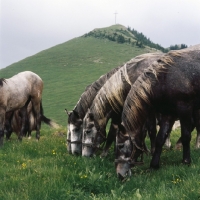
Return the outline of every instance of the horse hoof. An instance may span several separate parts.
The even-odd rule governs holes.
[[[182,163],[186,165],[190,165],[191,164],[191,160],[184,159],[183,161],[182,159]]]
[[[38,140],[39,142],[40,136],[36,136],[36,140]]]
[[[151,163],[150,168],[150,169],[154,170],[158,170],[160,166],[158,165],[160,164],[152,165]]]

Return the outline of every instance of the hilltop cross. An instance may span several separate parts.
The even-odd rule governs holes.
[[[119,13],[115,12],[114,15],[115,13],[115,25],[116,23],[116,15]]]

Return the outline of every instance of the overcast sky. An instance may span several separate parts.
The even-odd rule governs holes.
[[[200,0],[0,0],[0,58],[0,68],[3,68],[13,63],[35,54],[58,44],[63,43],[73,38],[78,37],[96,28],[101,28],[110,26],[115,24],[115,12],[117,12],[116,19],[116,23],[133,28],[142,33],[154,42],[166,47],[176,44],[182,44],[191,45],[200,44]]]

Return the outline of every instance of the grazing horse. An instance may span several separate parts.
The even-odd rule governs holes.
[[[149,109],[154,109],[156,113],[161,113],[163,118],[164,126],[159,131],[156,138],[156,147],[150,165],[151,168],[155,169],[159,167],[160,156],[162,151],[162,147],[167,137],[170,121],[178,118],[180,120],[181,128],[181,140],[183,147],[183,157],[182,162],[189,165],[191,161],[190,152],[190,148],[191,132],[194,127],[193,123],[194,113],[200,109],[200,45],[197,45],[183,50],[171,51],[159,59],[146,69],[138,78],[132,86],[124,104],[122,115],[122,123],[126,130],[126,133],[130,136],[133,146],[133,150],[130,159],[135,158],[144,151],[144,141],[141,132],[142,126],[146,119]]]
[[[0,146],[3,146],[4,130],[5,116],[7,112],[14,111],[18,109],[21,109],[22,117],[22,125],[20,133],[18,137],[19,141],[20,139],[21,141],[23,136],[27,130],[27,107],[30,101],[31,101],[33,107],[34,113],[36,120],[36,137],[39,141],[40,136],[41,118],[40,108],[43,88],[43,82],[41,78],[36,74],[30,71],[24,71],[10,78],[6,79],[0,79]]]
[[[76,154],[81,154],[82,148],[82,134],[83,130],[82,127],[83,119],[94,98],[98,92],[99,90],[110,77],[113,74],[123,66],[120,66],[113,69],[109,72],[106,74],[102,76],[97,80],[86,88],[86,89],[82,94],[79,100],[73,110],[68,112],[65,108],[65,110],[68,116],[68,121],[67,142],[67,146],[69,153]]]
[[[22,125],[22,116],[21,109],[18,109],[18,110],[7,112],[9,113],[6,113],[5,125],[5,129],[4,130],[6,133],[6,138],[9,139],[12,133],[13,132],[14,132],[19,136]],[[36,130],[36,118],[35,118],[33,109],[32,104],[30,101],[27,107],[27,116],[28,130],[28,136],[29,138],[31,137],[31,133],[32,131]],[[42,106],[40,106],[41,122],[43,122],[50,126],[50,127],[57,128],[60,126],[54,122],[50,119],[44,116]],[[27,134],[26,132],[24,136],[26,136]],[[40,105],[42,105],[41,103]]]
[[[82,156],[92,156],[100,145],[103,140],[102,136],[106,136],[106,127],[107,123],[110,118],[112,119],[112,133],[109,133],[110,137],[108,142],[107,138],[107,145],[104,150],[107,151],[115,138],[118,126],[121,122],[121,114],[124,102],[132,84],[136,81],[137,77],[151,64],[158,59],[164,55],[163,53],[150,53],[138,56],[132,59],[111,76],[101,88],[98,93],[95,97],[93,101],[91,106],[85,116],[83,123],[83,143]],[[152,150],[153,152],[155,142],[156,132],[155,125],[154,129],[150,135],[152,144]],[[104,152],[105,155],[108,152]]]

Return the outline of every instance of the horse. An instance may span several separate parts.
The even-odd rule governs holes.
[[[40,137],[41,118],[41,114],[40,112],[42,95],[43,87],[43,82],[41,78],[36,74],[30,71],[25,71],[20,73],[19,73],[10,78],[7,79],[3,78],[0,79],[0,146],[3,146],[4,130],[5,116],[7,112],[14,111],[18,109],[21,109],[22,117],[22,124],[20,132],[18,138],[21,142],[23,136],[27,130],[27,121],[26,123],[27,115],[27,107],[30,101],[31,101],[33,107],[34,113],[36,120],[36,137],[38,141]]]
[[[83,121],[82,156],[93,156],[98,148],[101,144],[106,134],[106,127],[107,123],[110,118],[112,119],[112,133],[109,132],[110,138],[107,138],[107,143],[103,155],[107,154],[107,151],[115,138],[116,133],[118,126],[121,122],[121,114],[124,102],[129,91],[132,85],[140,74],[146,69],[148,65],[155,61],[165,54],[162,53],[148,53],[136,57],[127,62],[127,63],[111,76],[101,88],[98,93],[95,97],[93,101],[91,106],[85,116]],[[156,130],[155,127],[150,136],[151,138],[152,150],[153,152],[156,134]]]
[[[67,148],[69,153],[76,154],[81,154],[82,148],[82,131],[83,133],[82,127],[83,119],[94,98],[100,89],[104,84],[111,76],[113,74],[123,66],[118,66],[102,76],[90,85],[86,87],[85,91],[82,94],[80,98],[72,111],[67,111],[67,109],[65,109],[66,112],[68,116],[67,135]]]
[[[125,128],[126,132],[130,137],[133,145],[133,150],[130,159],[136,158],[144,151],[144,141],[141,132],[142,126],[146,120],[149,109],[154,109],[156,113],[161,113],[165,124],[161,130],[161,127],[156,137],[156,144],[154,153],[150,163],[150,169],[159,169],[160,157],[163,145],[167,136],[167,130],[169,127],[169,121],[179,118],[181,126],[181,140],[183,147],[183,155],[182,162],[188,165],[191,163],[190,148],[191,133],[193,126],[194,113],[200,109],[200,45],[195,45],[195,46],[181,50],[171,51],[150,65],[138,78],[132,86],[124,104],[122,115],[122,124]]]
[[[131,168],[138,165],[142,165],[143,163],[143,154],[141,154],[141,161],[137,160],[139,156],[138,154],[133,155],[134,150],[135,151],[133,144],[130,137],[127,133],[126,130],[123,125],[120,125],[118,130],[116,138],[116,144],[115,163],[115,167],[117,175],[120,180],[124,180],[127,176],[131,177]],[[164,118],[161,114],[157,114],[156,117],[158,121],[158,126],[160,127],[160,131],[164,132],[168,135],[165,141],[165,145],[166,145],[166,141],[170,139],[170,134],[173,127],[173,125],[176,120],[173,116],[164,116]],[[194,112],[193,117],[193,123],[192,132],[195,127],[197,128],[195,129],[199,130],[200,124],[198,121],[200,118],[200,111],[198,110]],[[152,123],[149,123],[147,118],[147,120],[142,128],[142,135],[141,135],[144,147],[143,151],[147,153],[148,152],[144,141],[146,137],[146,126],[152,125]],[[176,149],[180,149],[182,145],[181,136],[176,143]],[[198,134],[199,132],[197,131],[197,137],[196,141],[198,141]],[[169,146],[166,147],[169,148]]]
[[[5,122],[5,127],[4,131],[6,132],[6,139],[8,140],[13,132],[14,132],[19,136],[22,125],[22,116],[21,109],[17,109],[19,110],[11,111],[6,113]],[[30,101],[27,107],[27,112],[28,134],[28,137],[30,140],[31,136],[31,132],[35,130],[36,130],[36,119],[34,115],[34,111],[31,102]],[[41,122],[43,122],[53,128],[58,128],[59,126],[58,124],[54,122],[50,119],[43,115],[43,108],[41,105],[43,104],[40,104],[40,110],[41,118]],[[26,132],[24,136],[26,136],[27,134]]]

